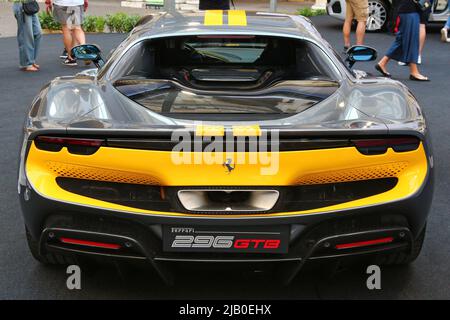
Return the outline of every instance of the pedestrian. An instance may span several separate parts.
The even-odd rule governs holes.
[[[17,21],[17,38],[19,50],[19,63],[21,70],[28,72],[37,72],[40,68],[36,61],[42,36],[41,26],[37,15],[37,11],[33,14],[24,11],[24,4],[30,3],[30,0],[14,0],[13,7],[14,15]]]
[[[199,10],[229,10],[230,8],[230,0],[200,0],[199,5]]]
[[[70,52],[73,47],[77,45],[81,45],[86,43],[85,36],[82,26],[84,18],[84,13],[87,9],[88,5],[88,0],[46,0],[47,11],[53,10],[53,14],[56,21],[62,25],[63,39],[64,46],[67,53],[67,57],[63,62],[64,65],[71,66],[76,66],[77,64],[76,59],[70,55]]]
[[[444,42],[450,42],[450,39],[448,37],[448,32],[450,28],[450,18],[449,16],[445,25],[441,30],[441,41]]]
[[[346,14],[345,21],[343,26],[344,48],[345,52],[350,46],[350,38],[351,28],[353,20],[357,19],[356,38],[356,44],[361,46],[364,42],[365,33],[368,16],[368,0],[346,0]]]
[[[419,71],[417,65],[419,54],[420,13],[421,11],[414,0],[401,0],[398,9],[398,16],[396,30],[396,37],[394,42],[388,50],[385,56],[376,64],[375,68],[383,75],[387,77],[391,77],[391,74],[387,71],[386,66],[391,59],[404,62],[408,64],[410,69],[410,79],[416,81],[429,81],[429,78],[422,75]]]

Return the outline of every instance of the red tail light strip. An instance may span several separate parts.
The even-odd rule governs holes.
[[[416,138],[410,137],[412,138],[406,137],[404,138],[380,139],[368,139],[352,140],[356,147],[372,147],[387,146],[406,145],[410,144],[414,145],[419,143],[419,140]]]
[[[100,248],[117,250],[121,248],[120,244],[115,244],[99,242],[84,240],[69,238],[59,238],[62,243],[79,245],[93,247]]]
[[[103,144],[103,140],[99,139],[91,139],[69,138],[51,137],[47,136],[40,136],[36,139],[41,142],[48,143],[66,145],[89,146],[94,147],[99,147]]]
[[[350,243],[340,244],[339,244],[334,247],[339,250],[342,249],[347,249],[368,246],[380,244],[384,244],[393,242],[394,238],[392,237],[385,237],[385,238],[363,241]]]

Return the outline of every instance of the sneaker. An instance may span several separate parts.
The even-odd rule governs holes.
[[[65,48],[60,56],[60,59],[67,59],[68,57],[67,50],[66,52]]]
[[[398,61],[398,65],[401,66],[407,66],[408,64],[404,62]]]
[[[69,66],[77,66],[77,61],[74,59],[66,58],[63,62],[64,65]]]
[[[446,28],[442,28],[441,31],[441,41],[444,42],[448,42],[448,29]]]

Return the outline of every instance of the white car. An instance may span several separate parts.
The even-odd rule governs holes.
[[[368,0],[369,8],[369,16],[366,29],[368,31],[377,31],[386,29],[393,14],[394,0]],[[432,11],[429,17],[429,22],[445,22],[450,14],[450,12],[448,0],[434,0],[433,2]],[[340,20],[345,20],[346,10],[346,4],[345,0],[327,0],[327,14]]]

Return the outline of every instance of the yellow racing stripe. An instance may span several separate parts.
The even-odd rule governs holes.
[[[209,10],[205,11],[204,21],[204,25],[211,26],[219,26],[223,25],[223,10]]]
[[[231,26],[247,26],[247,18],[245,10],[229,10],[228,13],[228,24]]]
[[[238,136],[261,136],[261,130],[259,126],[260,125],[249,125],[247,126],[233,126],[233,135],[237,137]]]
[[[224,136],[224,126],[216,125],[197,125],[196,128],[195,133],[196,131],[196,136],[206,136],[210,137],[215,136]]]

